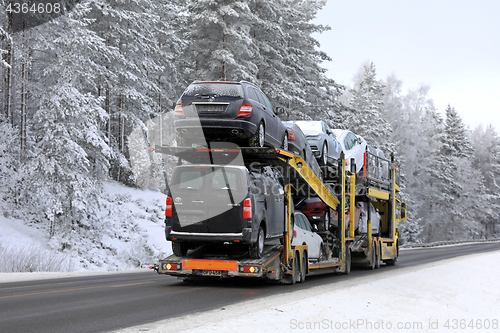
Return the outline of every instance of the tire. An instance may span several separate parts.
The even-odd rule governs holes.
[[[282,141],[281,148],[286,151],[290,150],[289,149],[288,142],[288,133],[286,130]]]
[[[187,254],[188,248],[187,243],[186,243],[174,241],[172,243],[172,248],[174,255],[179,256],[184,256]]]
[[[305,282],[307,270],[307,263],[306,256],[304,253],[304,257],[302,259],[302,268],[300,272],[300,283],[301,283]]]
[[[300,267],[299,263],[299,259],[296,253],[294,260],[294,264],[293,275],[292,273],[290,284],[294,285],[299,279],[299,271]]]
[[[262,227],[259,227],[257,241],[254,243],[249,245],[249,251],[250,257],[254,259],[258,259],[262,257],[264,246],[265,236],[264,231]]]
[[[376,266],[376,257],[377,259],[376,251],[376,247],[372,246],[372,250],[370,263],[368,267],[370,270],[374,270]]]
[[[350,249],[347,249],[346,258],[346,264],[345,271],[342,273],[345,275],[349,275],[351,270],[351,253]]]
[[[319,231],[328,231],[330,226],[330,215],[328,206],[327,205],[325,212],[325,216],[324,214],[323,220],[320,224],[319,227]]]
[[[252,138],[250,140],[250,146],[255,147],[264,147],[265,143],[265,127],[263,122],[260,122],[256,132]]]
[[[375,267],[376,269],[380,268],[381,260],[381,250],[380,246],[377,246],[376,249],[377,249],[376,252],[376,263]]]
[[[328,149],[326,143],[324,143],[322,149],[322,151],[320,159],[320,165],[325,166],[327,165],[328,161]]]
[[[394,259],[386,260],[385,263],[390,266],[394,266],[398,262],[399,254],[399,245],[397,242],[396,249],[396,257]]]

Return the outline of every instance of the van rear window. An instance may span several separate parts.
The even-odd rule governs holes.
[[[239,190],[240,188],[239,184],[238,173],[231,171],[225,170],[225,173],[222,169],[218,169],[213,173],[212,184],[212,189],[217,190],[227,190],[229,184],[229,189],[234,190]],[[224,172],[225,174],[226,179],[224,177]],[[227,178],[227,184],[226,182]]]
[[[202,188],[203,184],[202,171],[198,171],[194,170],[196,171],[182,171],[180,175],[179,182],[179,188],[182,189],[198,189]]]

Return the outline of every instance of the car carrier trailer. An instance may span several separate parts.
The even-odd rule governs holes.
[[[280,244],[267,245],[261,258],[257,259],[250,258],[244,251],[225,251],[213,245],[207,244],[190,251],[184,256],[171,255],[151,267],[160,274],[171,275],[186,280],[208,276],[258,278],[291,284],[304,281],[307,274],[322,273],[338,273],[349,274],[353,260],[352,249],[369,255],[378,248],[383,252],[380,259],[397,261],[397,238],[376,240],[377,245],[366,249],[355,244],[361,237],[354,237],[354,230],[346,235],[345,228],[346,224],[344,210],[346,206],[346,197],[355,197],[356,185],[354,173],[346,172],[346,162],[342,155],[339,161],[326,166],[322,180],[312,171],[302,157],[280,149],[270,148],[240,148],[236,149],[175,147],[155,146],[155,152],[179,157],[179,164],[181,159],[195,164],[206,160],[208,154],[211,161],[215,160],[219,163],[232,161],[240,153],[246,166],[251,167],[252,163],[266,164],[280,167],[284,172],[285,192],[287,203],[284,233]],[[338,215],[338,228],[334,231],[319,232],[324,241],[324,261],[310,261],[308,255],[308,245],[291,246],[293,200],[305,196],[317,196],[329,207],[342,213]],[[396,219],[388,220],[390,230],[396,230]],[[376,238],[369,236],[370,241]],[[397,231],[393,234],[397,237]]]
[[[372,269],[379,268],[382,261],[388,265],[394,265],[398,261],[399,253],[399,238],[398,223],[406,219],[406,204],[401,202],[397,197],[400,187],[398,183],[398,175],[394,161],[394,155],[391,153],[391,160],[380,157],[367,150],[364,155],[364,167],[357,183],[355,174],[351,176],[351,184],[349,196],[356,199],[350,201],[350,208],[353,212],[354,202],[368,202],[368,208],[372,204],[380,214],[381,220],[380,230],[377,235],[372,235],[372,223],[371,208],[367,209],[367,233],[355,233],[353,220],[355,215],[350,213],[349,232],[349,237],[354,239],[351,249],[354,265],[366,266]],[[353,183],[357,184],[356,188]]]

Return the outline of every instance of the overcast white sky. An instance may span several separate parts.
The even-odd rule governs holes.
[[[321,42],[321,49],[332,58],[332,62],[325,62],[323,66],[328,69],[327,75],[340,84],[351,86],[353,76],[365,61],[374,61],[379,79],[383,79],[394,73],[404,83],[404,91],[426,83],[431,86],[430,94],[439,110],[443,115],[448,103],[458,111],[465,123],[474,128],[480,123],[484,125],[491,123],[500,131],[500,0],[426,0],[412,1],[390,0],[328,0],[327,4],[318,15],[316,23],[329,25],[332,29],[316,37]]]

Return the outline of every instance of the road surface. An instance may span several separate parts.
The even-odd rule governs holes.
[[[160,275],[153,272],[129,273],[7,283],[0,284],[0,332],[73,332],[100,332],[114,330],[198,312],[219,308],[239,302],[309,288],[328,283],[340,283],[352,277],[396,270],[402,267],[415,266],[468,254],[500,250],[500,243],[483,243],[441,247],[412,249],[401,251],[400,260],[396,266],[383,266],[378,270],[353,270],[349,276],[332,274],[307,277],[306,283],[292,286],[288,285],[271,284],[250,280],[224,279],[202,284],[187,284],[170,276]]]

